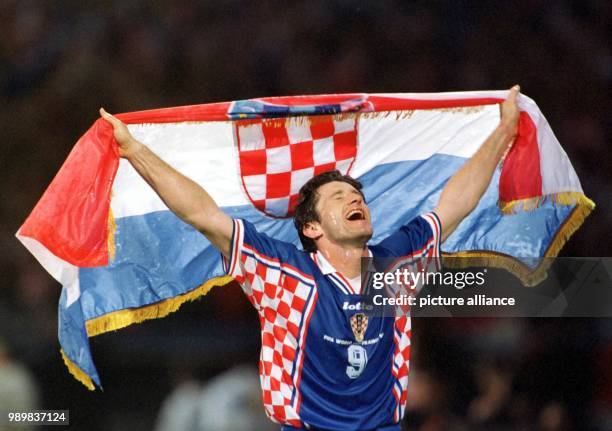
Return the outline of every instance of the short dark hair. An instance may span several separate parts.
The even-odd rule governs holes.
[[[316,206],[319,195],[317,192],[318,188],[328,183],[336,181],[348,183],[362,194],[362,184],[358,181],[348,175],[344,175],[337,170],[332,170],[320,174],[312,178],[308,181],[300,188],[298,201],[294,213],[294,224],[298,232],[300,240],[305,251],[310,252],[316,251],[316,245],[314,240],[304,235],[302,231],[305,225],[310,222],[320,222],[320,218],[316,211]]]

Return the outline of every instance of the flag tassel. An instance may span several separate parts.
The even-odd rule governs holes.
[[[162,318],[173,312],[177,311],[185,302],[192,301],[207,294],[214,286],[221,286],[230,283],[234,279],[230,276],[221,276],[209,280],[198,287],[184,294],[139,308],[124,309],[113,312],[91,319],[86,322],[86,328],[88,336],[91,337],[126,327],[133,324],[140,323],[146,320],[158,318]]]
[[[567,241],[577,230],[595,207],[595,203],[579,192],[567,192],[544,197],[510,202],[511,206],[506,208],[507,212],[502,207],[502,213],[511,214],[520,209],[526,211],[535,209],[546,199],[552,199],[556,203],[563,205],[576,205],[574,209],[563,225],[559,229],[551,241],[539,265],[534,269],[529,267],[516,258],[506,254],[485,250],[463,251],[455,253],[444,254],[445,259],[443,264],[452,268],[458,268],[477,265],[485,267],[490,267],[506,269],[518,278],[524,285],[529,287],[537,285],[547,277],[547,271],[552,262],[550,258],[556,257]],[[453,259],[454,258],[470,258],[469,260]]]
[[[75,364],[68,358],[63,349],[60,349],[61,355],[65,364],[69,371],[74,377],[91,391],[95,390],[95,387],[90,377]]]
[[[581,192],[561,192],[548,195],[510,201],[507,202],[499,200],[498,205],[503,214],[515,214],[520,211],[531,211],[537,209],[543,204],[551,201],[555,204],[564,205],[577,205],[587,207],[589,207],[589,213],[595,206],[595,204]]]

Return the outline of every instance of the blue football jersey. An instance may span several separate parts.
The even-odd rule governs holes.
[[[399,430],[399,422],[403,416],[407,390],[410,349],[410,320],[409,316],[385,317],[368,316],[360,309],[359,280],[346,280],[320,253],[307,253],[288,243],[274,239],[256,231],[253,225],[243,220],[234,220],[230,260],[225,262],[227,273],[236,279],[259,315],[261,327],[261,349],[259,367],[264,407],[268,416],[288,429],[357,430]],[[414,219],[378,244],[368,248],[373,257],[409,257],[435,259],[439,254],[441,224],[433,212]]]

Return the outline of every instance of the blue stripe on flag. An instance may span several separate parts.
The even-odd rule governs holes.
[[[66,307],[67,299],[66,289],[62,288],[58,309],[58,333],[60,344],[67,357],[93,380],[97,386],[101,387],[100,379],[94,364],[90,348],[89,340],[85,328],[85,321],[80,303],[77,301]]]

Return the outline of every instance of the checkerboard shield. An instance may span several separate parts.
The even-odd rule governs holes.
[[[324,115],[313,117],[300,117],[245,120],[235,122],[235,134],[239,151],[240,171],[243,187],[249,199],[257,209],[270,216],[280,218],[292,216],[299,194],[299,190],[310,178],[324,172],[337,169],[344,174],[348,174],[356,156],[357,150],[357,114],[342,114],[340,115]]]
[[[368,325],[368,316],[363,313],[356,313],[349,318],[352,331],[355,337],[355,340],[359,343],[363,342],[364,338]]]

